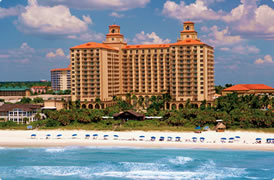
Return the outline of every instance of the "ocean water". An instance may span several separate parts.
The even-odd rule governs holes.
[[[15,179],[23,180],[26,179],[43,179],[47,180],[64,179],[68,180],[71,179],[112,179],[116,180],[125,179],[188,179],[202,180],[206,179],[211,180],[217,179],[232,180],[248,179],[269,180],[274,179],[274,152],[252,151],[211,150],[177,149],[154,149],[114,148],[92,147],[69,147],[65,148],[0,148],[0,180]]]

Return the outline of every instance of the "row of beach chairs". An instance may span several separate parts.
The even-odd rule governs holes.
[[[174,140],[176,142],[182,142],[182,138],[178,136],[174,138],[170,136],[167,137],[161,136],[158,138],[158,141],[165,141],[165,140],[170,142]],[[221,143],[227,143],[225,142],[232,143],[240,140],[240,136],[237,136],[228,138],[223,137],[220,139]],[[195,143],[199,141],[203,143],[205,141],[205,137],[199,137],[201,138],[193,137],[192,136],[192,140],[190,139],[185,139],[185,142],[195,142]],[[85,137],[85,139],[89,139],[91,138],[95,140],[98,139],[99,135],[97,134],[89,135],[91,134],[86,134]],[[266,141],[267,144],[274,144],[274,138],[267,138]],[[137,139],[140,141],[145,141],[146,139],[146,137],[142,135]],[[47,139],[54,138],[51,134],[46,134],[45,138]],[[259,144],[262,142],[262,138],[256,138],[256,142],[255,143]],[[106,140],[107,140],[112,137],[108,136],[110,135],[103,135],[103,139]],[[62,139],[63,135],[61,134],[57,134],[56,137],[56,139]],[[112,139],[114,140],[118,140],[119,138],[119,136],[117,135],[113,135]],[[78,134],[72,134],[71,138],[74,139],[78,138]],[[155,136],[151,136],[150,139],[150,141],[156,141],[157,139]],[[36,139],[37,135],[35,134],[31,134],[31,139]],[[138,140],[133,138],[128,140]]]

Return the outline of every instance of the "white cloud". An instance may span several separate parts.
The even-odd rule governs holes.
[[[243,41],[243,39],[239,36],[234,36],[230,34],[228,27],[224,28],[226,29],[221,30],[215,25],[210,28],[209,39],[207,41],[211,44],[215,46],[219,46],[230,45],[238,43]]]
[[[87,31],[89,32],[78,34],[80,35],[68,35],[67,38],[70,39],[75,39],[83,41],[93,41],[91,40],[99,41],[103,41],[105,39],[105,35],[101,33],[91,32],[93,31]]]
[[[113,12],[109,14],[109,16],[116,17],[117,18],[121,18],[125,16],[122,14],[118,14],[117,12]]]
[[[150,33],[146,33],[143,31],[140,33],[136,34],[135,38],[133,40],[134,43],[147,44],[165,44],[170,42],[170,40],[168,39],[163,39],[158,36],[155,32],[153,32],[149,34]]]
[[[234,31],[245,34],[249,35],[253,35],[259,37],[263,37],[266,39],[274,39],[274,9],[273,9],[267,5],[264,5],[258,6],[256,0],[241,0],[241,4],[237,7],[232,10],[229,14],[223,17],[224,22],[230,23],[230,24]]]
[[[274,65],[274,62],[271,55],[267,55],[263,58],[265,59],[261,59],[261,58],[255,60],[254,63],[257,64],[272,64],[273,63]]]
[[[49,58],[64,57],[65,56],[64,51],[60,48],[58,48],[58,50],[57,48],[55,52],[50,52],[46,54],[46,57]]]
[[[47,6],[40,6],[36,0],[28,0],[28,4],[25,9],[25,11],[19,17],[17,24],[18,28],[23,31],[29,33],[48,34],[55,35],[72,34],[86,32],[88,29],[88,24],[93,23],[89,16],[83,16],[83,21],[75,16],[71,15],[69,8],[65,6],[60,5],[51,7]]]
[[[20,47],[21,50],[25,52],[35,52],[35,50],[29,46],[25,41],[23,44],[22,42],[22,45]]]
[[[75,0],[40,0],[41,3],[49,5],[64,5],[69,7],[70,8],[82,9],[89,10],[101,10],[112,9],[118,11],[126,10],[135,8],[144,7],[151,1],[149,0],[83,0],[79,1]]]
[[[265,4],[258,6],[258,0],[241,0],[240,5],[233,9],[229,12],[220,11],[216,11],[207,7],[211,4],[219,0],[197,0],[193,3],[186,5],[184,1],[181,1],[178,5],[175,1],[168,0],[164,5],[162,13],[167,16],[181,21],[192,20],[197,22],[203,20],[218,20],[223,21],[227,23],[231,29],[233,33],[242,35],[248,38],[252,37],[256,37],[263,38],[269,40],[274,40],[274,9],[269,6]]]
[[[9,8],[5,9],[7,8],[1,8],[0,6],[0,19],[5,17],[12,16],[16,16],[20,14],[23,10],[23,7],[18,5],[18,6],[13,7]]]
[[[36,52],[36,51],[25,42],[24,43],[23,42],[19,48],[2,51],[0,51],[0,61],[5,62],[11,62],[23,64],[27,64],[30,63],[30,59],[32,59]]]
[[[256,54],[260,52],[260,48],[259,50],[258,48],[254,46],[244,45],[238,45],[234,47],[230,50],[235,53],[248,55],[249,54]]]
[[[181,21],[189,20],[194,20],[198,21],[203,20],[217,20],[221,18],[223,13],[222,11],[216,12],[213,10],[207,7],[205,2],[202,0],[196,0],[195,2],[188,5],[186,5],[184,1],[182,1],[178,4],[175,2],[169,0],[164,4],[163,10],[162,12],[169,17],[180,20]],[[209,2],[210,1],[206,2],[209,3]]]

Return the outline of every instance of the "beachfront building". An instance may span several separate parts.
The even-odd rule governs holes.
[[[72,69],[71,73],[72,99],[74,101],[79,100],[84,108],[93,108],[96,106],[105,107],[113,104],[112,100],[114,96],[122,96],[128,93],[134,94],[138,97],[142,96],[145,99],[165,93],[169,93],[172,98],[170,103],[166,104],[166,108],[182,108],[189,99],[194,104],[199,105],[204,99],[209,103],[213,101],[214,89],[214,48],[200,41],[193,22],[185,22],[178,41],[174,43],[164,44],[133,45],[129,45],[124,41],[124,37],[120,31],[120,26],[116,25],[109,26],[109,31],[104,42],[100,43],[91,42],[70,48],[70,53]],[[100,104],[96,103],[96,99],[100,99]]]
[[[30,89],[27,87],[0,87],[0,96],[30,96]]]
[[[60,91],[69,90],[71,89],[71,68],[70,64],[67,68],[63,68],[53,69],[51,71],[51,80],[52,90],[56,91]]]
[[[252,94],[257,95],[274,95],[274,88],[271,87],[263,84],[240,84],[229,87],[223,90],[222,93],[223,96],[229,94],[234,93],[234,92],[238,94],[239,95],[248,95]]]
[[[22,123],[33,122],[37,120],[35,117],[36,113],[41,109],[41,106],[39,105],[27,104],[2,104],[4,105],[0,106],[0,119],[4,119],[6,121],[12,121],[18,123]],[[27,122],[26,120],[27,118]]]

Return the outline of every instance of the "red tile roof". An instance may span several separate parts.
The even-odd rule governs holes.
[[[170,45],[203,45],[206,44],[198,40],[192,39],[184,39],[186,40],[182,40],[172,44]]]
[[[184,22],[184,24],[193,24],[195,23],[191,21],[188,21]]]
[[[135,45],[127,45],[122,48],[124,49],[134,49],[151,48],[168,48],[173,45],[202,45],[206,44],[198,40],[190,39],[185,39],[187,40],[182,40],[175,43],[165,44],[151,44]]]
[[[149,48],[166,48],[170,47],[170,44],[144,44],[142,45],[127,45],[122,48],[125,49],[134,49]]]
[[[121,27],[119,25],[113,24],[113,25],[108,26],[110,27]]]
[[[239,85],[235,85],[231,87],[225,89],[222,91],[241,91],[256,90],[274,90],[274,88],[271,87],[263,84],[237,84]]]
[[[62,68],[52,69],[51,72],[56,71],[67,71],[71,70],[71,65],[70,65],[66,68]]]
[[[93,42],[90,42],[83,44],[70,48],[73,49],[79,49],[94,48],[101,48],[115,50],[118,50],[114,48],[104,44],[100,43]]]

